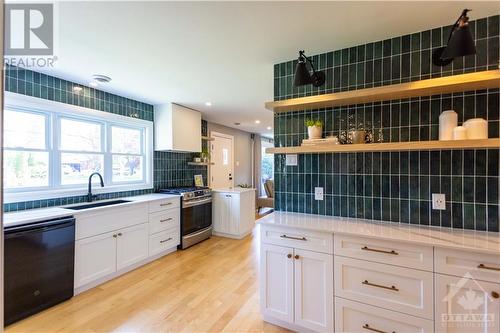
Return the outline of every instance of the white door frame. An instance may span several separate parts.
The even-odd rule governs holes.
[[[215,136],[223,138],[230,139],[231,141],[231,161],[230,161],[232,168],[232,174],[231,187],[234,188],[235,173],[234,154],[235,156],[234,145],[234,136],[214,131],[210,131],[210,135],[208,135],[212,138]],[[212,185],[212,180],[211,176],[213,172],[212,169],[216,166],[214,165],[210,165],[209,170],[208,182],[210,188]],[[213,150],[212,147],[213,141],[209,141],[210,147],[210,154],[212,155]]]

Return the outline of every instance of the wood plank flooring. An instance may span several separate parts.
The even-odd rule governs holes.
[[[6,333],[57,332],[251,332],[287,332],[285,329],[263,322],[259,310],[258,279],[258,233],[254,229],[254,233],[241,240],[214,237],[187,250],[175,252],[138,269],[81,294],[72,299],[10,326],[6,329]]]

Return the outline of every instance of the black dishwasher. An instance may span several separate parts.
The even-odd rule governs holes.
[[[74,258],[75,220],[72,216],[22,225],[4,227],[4,311],[5,324],[8,325],[72,297],[74,282]]]

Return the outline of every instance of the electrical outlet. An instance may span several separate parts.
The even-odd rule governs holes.
[[[323,187],[315,187],[315,200],[319,200],[322,201],[323,199]]]
[[[286,166],[297,166],[298,164],[298,155],[296,154],[287,154],[286,157]]]
[[[437,210],[445,210],[446,208],[445,194],[435,193],[433,193],[432,196],[432,209]]]

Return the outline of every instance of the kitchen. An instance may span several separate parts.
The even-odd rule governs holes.
[[[4,323],[8,332],[96,331],[159,332],[251,331],[379,332],[497,332],[500,328],[500,282],[499,186],[500,138],[499,7],[494,3],[390,3],[403,14],[378,22],[360,19],[383,13],[389,4],[383,2],[267,3],[167,3],[58,3],[60,60],[57,68],[4,67],[3,132]],[[136,34],[148,25],[127,27],[131,40],[181,66],[152,70],[149,63],[129,65],[143,51],[139,46],[126,55],[123,46],[85,37],[98,35],[106,16],[115,9],[117,15],[104,33],[109,41],[119,34],[118,22],[144,9],[150,20],[166,27],[165,39],[186,49],[173,55],[167,44],[156,47]],[[213,66],[219,56],[194,51],[212,49],[223,46],[229,71],[214,77]],[[199,19],[214,34],[207,41],[198,26],[189,27],[181,18]],[[243,55],[232,46],[243,34],[256,45]],[[354,10],[363,24],[363,30],[341,31]],[[273,156],[273,178],[264,178],[263,155]],[[286,46],[267,52],[276,40],[263,34],[273,28]],[[278,12],[306,18],[298,28],[285,16],[272,20]],[[260,16],[263,24],[241,21],[245,12]],[[320,15],[327,26],[316,27],[314,15]],[[89,47],[103,51],[98,55],[84,50]],[[159,18],[167,14],[178,26]],[[336,20],[325,20],[334,10]],[[79,43],[69,36],[81,36]]]

